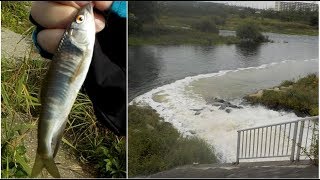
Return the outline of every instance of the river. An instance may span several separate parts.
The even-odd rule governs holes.
[[[242,97],[247,94],[255,92],[260,89],[268,88],[277,85],[284,80],[293,80],[311,73],[319,73],[318,37],[310,36],[301,36],[266,33],[274,43],[266,43],[256,46],[222,45],[216,46],[149,46],[129,47],[129,100],[148,105],[155,109],[165,121],[172,123],[183,135],[188,136],[195,135],[206,140],[215,150],[217,156],[221,162],[231,162],[235,161],[237,130],[252,127],[293,120],[298,117],[292,112],[281,112],[270,110],[260,106],[253,106],[242,104]],[[221,98],[244,108],[240,109],[232,109],[227,112],[207,103],[207,98]],[[232,35],[235,33],[226,31],[223,35]],[[202,110],[195,114],[195,110]]]

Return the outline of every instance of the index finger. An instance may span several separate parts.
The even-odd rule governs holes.
[[[31,15],[36,22],[42,26],[46,28],[66,28],[69,23],[70,23],[77,12],[77,8],[76,8],[72,6],[62,4],[55,2],[42,1],[38,1],[33,3],[31,9]]]
[[[79,8],[89,3],[91,2],[89,1],[55,1],[53,2],[59,3],[65,5],[71,6],[76,8],[79,9],[81,9]]]
[[[36,22],[42,26],[46,28],[53,29],[65,29],[73,20],[78,11],[78,8],[80,8],[79,4],[76,3],[72,1],[73,2],[65,2],[61,3],[59,2],[37,1],[32,4],[31,11],[31,15]],[[103,16],[99,14],[95,13],[94,12],[96,28],[96,32],[98,32],[102,30],[105,26],[105,20]],[[79,6],[77,7],[74,6]]]

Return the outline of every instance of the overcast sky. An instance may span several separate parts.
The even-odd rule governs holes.
[[[275,7],[275,2],[277,1],[216,1],[214,2],[221,3],[226,3],[230,5],[242,6],[256,8],[260,9],[273,8]],[[319,2],[317,1],[297,1],[300,2],[305,2],[312,3],[310,2],[317,3]]]

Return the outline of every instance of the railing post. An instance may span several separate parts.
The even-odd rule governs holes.
[[[297,145],[297,149],[296,160],[299,161],[300,155],[301,145],[302,147],[301,143],[302,145],[301,141],[302,142],[303,131],[304,127],[304,121],[301,121],[300,132],[299,133],[299,137]]]
[[[292,141],[293,139],[292,144],[291,154],[290,161],[294,162],[292,161],[294,161],[295,148],[296,144],[297,130],[298,126],[298,122],[295,122],[294,129],[293,137]]]
[[[238,131],[237,145],[237,151],[236,160],[236,164],[239,164],[239,160],[240,150],[240,135],[241,131]]]

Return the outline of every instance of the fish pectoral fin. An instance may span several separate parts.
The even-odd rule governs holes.
[[[82,70],[84,66],[83,67],[83,63],[85,60],[85,56],[83,56],[81,60],[77,66],[76,69],[73,73],[72,77],[70,78],[70,82],[71,84],[74,80],[75,82],[75,80],[82,71]]]
[[[59,178],[61,177],[58,169],[53,159],[54,158],[42,159],[38,153],[37,153],[35,162],[34,166],[32,170],[31,177],[37,177],[40,173],[44,167],[45,167],[50,174],[55,178]]]

